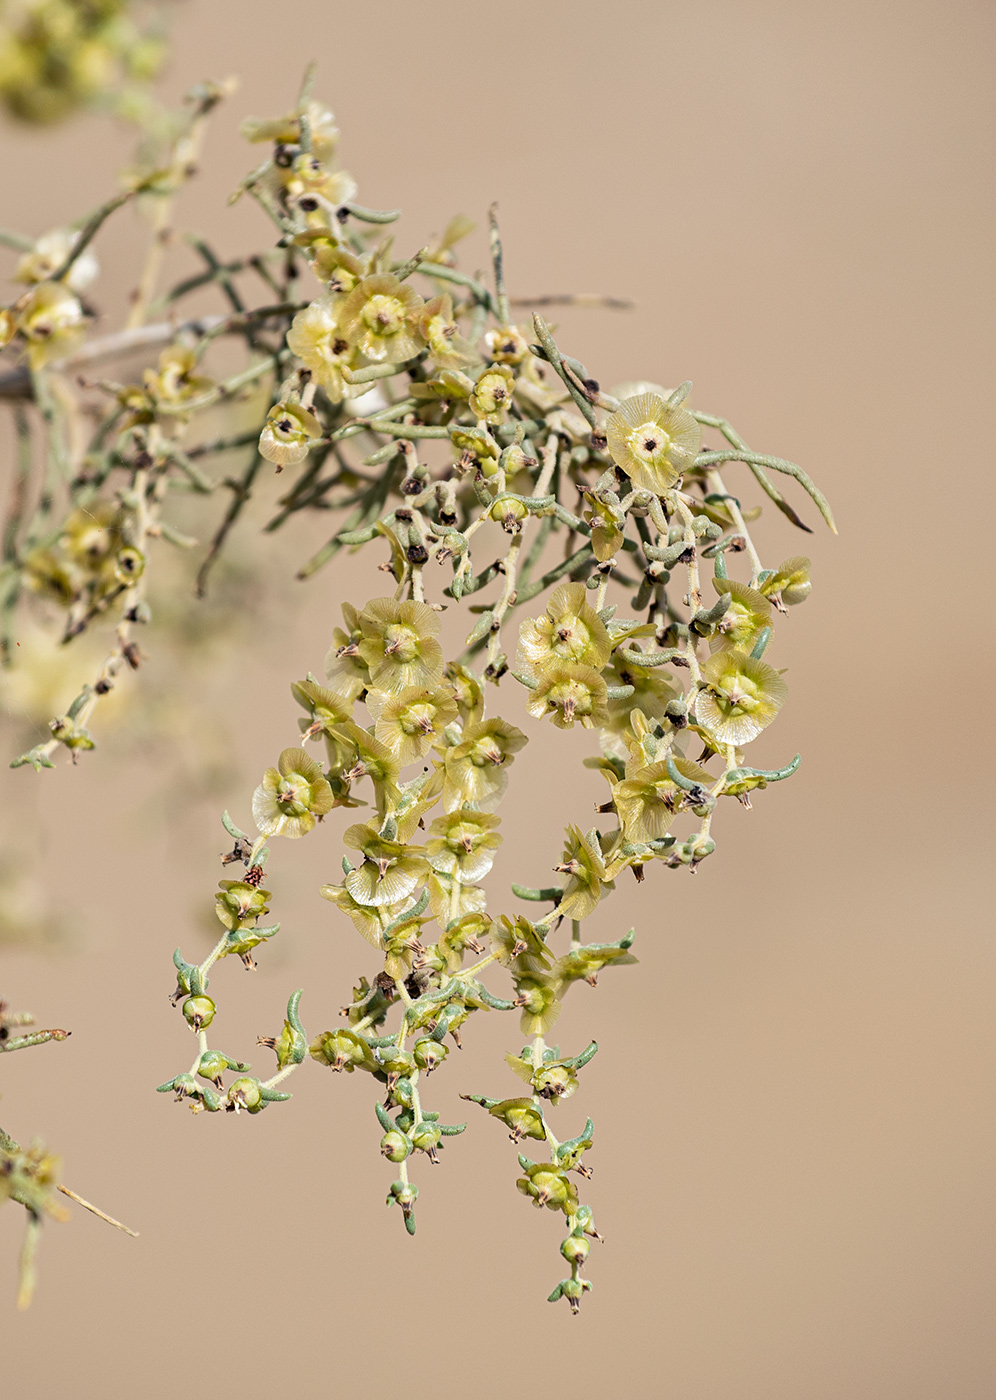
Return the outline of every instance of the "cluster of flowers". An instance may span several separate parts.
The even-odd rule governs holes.
[[[386,1099],[375,1107],[383,1133],[380,1150],[401,1171],[387,1195],[414,1234],[417,1187],[408,1177],[408,1158],[420,1152],[436,1163],[443,1138],[464,1128],[443,1123],[422,1104],[420,1081],[443,1062],[469,1016],[480,1009],[520,1010],[520,1029],[534,1040],[507,1063],[530,1088],[530,1097],[499,1100],[469,1095],[509,1128],[513,1140],[535,1138],[548,1148],[548,1159],[536,1164],[523,1157],[519,1188],[537,1204],[564,1212],[569,1232],[562,1250],[573,1270],[557,1291],[575,1306],[588,1284],[579,1274],[594,1228],[590,1209],[581,1205],[570,1172],[587,1175],[582,1156],[593,1140],[590,1119],[580,1136],[561,1143],[554,1135],[546,1111],[576,1091],[578,1070],[595,1054],[596,1045],[569,1059],[544,1043],[570,987],[612,965],[631,963],[632,935],[608,945],[580,943],[580,922],[598,903],[599,880],[575,858],[585,839],[571,828],[561,870],[569,879],[544,919],[488,915],[483,884],[502,840],[495,810],[508,787],[510,769],[527,736],[504,719],[486,716],[483,685],[468,667],[443,661],[437,612],[423,602],[381,597],[359,611],[347,604],[327,660],[327,687],[311,676],[291,687],[305,713],[301,739],[325,744],[325,766],[298,745],[284,750],[252,796],[255,842],[225,818],[237,844],[227,860],[245,863],[243,879],[222,881],[215,908],[225,931],[206,962],[195,968],[176,953],[177,999],[199,1042],[191,1069],[159,1087],[199,1109],[260,1112],[271,1102],[289,1097],[275,1087],[309,1054],[337,1071],[367,1071],[385,1087]],[[263,925],[271,895],[262,885],[269,841],[275,837],[301,838],[336,807],[356,807],[355,786],[364,778],[371,782],[374,815],[344,831],[343,882],[324,885],[320,894],[343,912],[384,961],[372,983],[362,979],[345,1011],[348,1028],[324,1031],[309,1043],[298,1015],[299,992],[292,995],[282,1033],[260,1041],[276,1052],[277,1072],[265,1081],[248,1076],[248,1065],[208,1047],[207,1031],[217,1012],[207,984],[214,961],[234,954],[251,968],[254,949],[274,936],[280,925]],[[510,972],[513,996],[504,999],[490,992],[478,973],[495,962]],[[564,917],[573,920],[570,948],[556,957],[548,945],[548,934]],[[399,1030],[384,1035],[383,1024],[395,1006],[401,1010]],[[360,702],[374,722],[365,728],[354,715]],[[434,921],[439,933],[431,943],[423,931]],[[402,770],[414,765],[421,771],[406,781]],[[464,968],[468,951],[480,960]],[[237,1075],[225,1089],[224,1074]]]
[[[534,1203],[565,1213],[569,1232],[561,1247],[572,1273],[553,1290],[575,1309],[590,1283],[579,1273],[596,1230],[569,1173],[589,1174],[582,1157],[592,1143],[593,1124],[563,1143],[553,1133],[547,1110],[575,1092],[578,1072],[598,1047],[567,1058],[545,1040],[575,982],[595,983],[603,968],[632,963],[632,932],[614,944],[582,943],[580,927],[628,866],[641,879],[647,861],[694,867],[714,848],[708,830],[718,795],[739,797],[783,774],[745,768],[737,744],[753,737],[774,718],[784,693],[779,674],[751,654],[770,627],[771,606],[761,592],[722,579],[712,659],[699,668],[699,686],[691,703],[650,666],[642,667],[629,656],[647,627],[617,620],[612,606],[595,612],[581,583],[562,583],[549,597],[545,613],[521,624],[519,658],[532,714],[599,728],[604,744],[598,763],[610,782],[614,831],[567,829],[557,888],[515,891],[521,898],[551,901],[551,911],[539,920],[487,913],[484,881],[501,841],[496,812],[527,736],[502,717],[486,718],[483,683],[468,666],[443,660],[437,612],[427,603],[399,596],[375,599],[359,610],[347,603],[326,661],[326,686],[311,675],[291,687],[305,714],[300,723],[302,742],[323,741],[324,767],[299,744],[284,750],[252,796],[255,840],[224,818],[237,843],[225,860],[246,865],[242,880],[222,880],[215,908],[225,931],[207,959],[195,968],[176,951],[177,1000],[199,1043],[191,1069],[159,1086],[199,1110],[259,1111],[289,1096],[276,1088],[307,1055],[337,1071],[367,1071],[387,1089],[377,1107],[383,1154],[401,1169],[388,1194],[414,1234],[417,1187],[408,1177],[408,1159],[420,1151],[435,1163],[442,1138],[464,1130],[423,1107],[419,1082],[445,1060],[464,1023],[475,1010],[520,1008],[521,1031],[535,1039],[506,1062],[529,1087],[530,1095],[499,1100],[466,1094],[507,1126],[513,1139],[534,1138],[547,1147],[547,1161],[519,1160],[524,1173],[516,1184]],[[292,995],[281,1034],[260,1040],[276,1052],[277,1071],[265,1081],[248,1075],[249,1065],[208,1047],[207,1031],[216,1014],[208,977],[215,962],[232,954],[254,967],[253,950],[279,932],[279,924],[263,924],[271,896],[262,884],[270,839],[303,837],[337,807],[354,807],[361,778],[372,783],[374,816],[344,831],[343,880],[320,889],[384,960],[372,982],[362,978],[344,1012],[349,1028],[324,1031],[309,1043],[298,1013],[301,992]],[[683,755],[688,731],[703,738],[705,762],[718,753],[727,760],[720,776]],[[511,997],[497,997],[478,977],[495,962],[511,974]],[[699,817],[699,829],[680,846],[666,830],[682,811]],[[549,936],[567,919],[573,932],[569,946],[557,957]],[[394,1006],[400,1008],[400,1029],[383,1035],[384,1023]],[[433,922],[439,932],[431,943],[423,931]],[[421,770],[406,782],[402,771],[412,764]],[[360,702],[372,724],[356,719]],[[464,968],[468,951],[480,960]]]
[[[298,741],[283,751],[252,797],[253,836],[224,817],[242,878],[223,881],[215,902],[224,933],[200,965],[176,955],[176,1000],[199,1043],[192,1067],[161,1085],[198,1110],[257,1113],[288,1095],[278,1086],[309,1056],[340,1071],[366,1070],[381,1086],[382,1151],[399,1170],[388,1197],[414,1232],[413,1153],[436,1160],[443,1137],[461,1131],[422,1106],[423,1077],[437,1067],[473,1011],[517,1008],[530,1043],[507,1061],[531,1092],[508,1100],[471,1096],[512,1132],[544,1144],[544,1160],[520,1159],[524,1195],[566,1216],[569,1275],[553,1292],[575,1307],[590,1284],[580,1274],[594,1226],[570,1173],[584,1175],[592,1125],[565,1142],[553,1135],[548,1111],[577,1088],[577,1074],[597,1047],[568,1058],[545,1042],[571,985],[630,961],[631,934],[613,943],[581,943],[581,927],[628,867],[639,880],[653,862],[693,871],[713,851],[712,820],[721,797],[749,805],[752,792],[796,770],[747,767],[743,748],[772,723],[785,699],[784,680],[766,658],[775,619],[810,593],[808,558],[764,567],[748,529],[757,514],[727,490],[720,468],[743,463],[767,499],[799,528],[808,529],[771,479],[777,473],[798,481],[833,529],[827,501],[799,466],[751,451],[728,421],[689,406],[690,383],[672,390],[643,380],[605,392],[581,362],[562,351],[541,315],[519,325],[505,286],[501,239],[491,211],[492,289],[458,269],[454,248],[469,226],[456,219],[436,245],[398,262],[383,228],[398,216],[355,204],[356,182],[334,163],[337,135],[331,116],[306,90],[293,114],[244,126],[248,139],[273,143],[269,157],[241,184],[275,226],[275,248],[227,265],[204,248],[205,272],[172,288],[164,305],[206,284],[221,288],[232,313],[166,328],[166,348],[140,384],[97,386],[113,398],[72,481],[71,505],[107,503],[112,573],[125,547],[172,535],[160,512],[171,488],[213,493],[196,460],[251,441],[253,456],[233,495],[201,573],[217,555],[266,462],[296,472],[271,526],[304,509],[334,513],[336,531],[298,573],[309,576],[339,550],[382,541],[395,591],[360,608],[345,603],[322,683],[311,675],[291,688],[305,712]],[[280,1034],[265,1038],[278,1063],[267,1079],[207,1043],[216,1008],[208,986],[215,963],[233,953],[252,968],[254,950],[276,935],[263,882],[271,839],[306,835],[369,779],[372,814],[346,829],[342,880],[321,890],[384,960],[371,979],[360,979],[342,1027],[307,1039],[294,993]],[[585,761],[608,781],[607,821],[587,831],[568,823],[556,887],[513,890],[520,899],[551,906],[539,919],[488,913],[483,885],[501,840],[496,810],[526,736],[507,719],[485,713],[485,690],[509,677],[522,686],[529,714],[597,733],[600,751]],[[65,395],[44,396],[65,365],[50,349],[61,332],[34,334],[22,302],[9,311],[10,335],[27,350],[35,396],[52,429]],[[264,386],[270,398],[251,432],[191,446],[184,436],[199,412]],[[219,333],[243,337],[250,364],[222,383],[203,372],[204,357]],[[460,606],[475,617],[459,659],[443,660],[438,612]],[[58,268],[27,295],[74,295],[66,280],[100,223],[91,219]],[[502,640],[513,611],[543,594],[546,608],[521,625],[511,660]],[[264,280],[276,300],[250,310],[233,279],[246,271]],[[36,551],[14,551],[17,578],[52,592]],[[71,512],[58,530],[49,576],[76,545]],[[45,767],[63,737],[61,716],[50,739],[17,761]],[[490,992],[478,974],[495,963],[511,974],[507,998]],[[61,601],[85,620],[96,604],[78,581]],[[143,620],[139,580],[125,588],[123,620]],[[67,714],[77,726],[97,697],[88,687]],[[611,585],[630,594],[629,618],[607,596]],[[747,580],[729,577],[728,559],[749,560]],[[557,952],[550,938],[569,924],[570,944]],[[693,819],[681,840],[669,830],[679,815]],[[318,292],[301,299],[300,276],[317,279]],[[714,430],[723,442],[703,448],[702,429]],[[113,494],[107,484],[116,472],[128,482]],[[305,746],[322,740],[324,764]],[[493,602],[470,601],[493,584]]]
[[[164,56],[164,35],[155,27],[141,28],[129,17],[129,0],[31,0],[6,5],[7,13],[0,22],[0,101],[14,117],[35,124],[56,123],[86,104],[122,97],[131,85],[145,82],[156,75]]]

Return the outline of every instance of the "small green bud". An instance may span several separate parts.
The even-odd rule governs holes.
[[[577,1087],[577,1080],[569,1067],[563,1064],[556,1064],[549,1067],[545,1066],[537,1070],[533,1076],[533,1086],[536,1093],[541,1097],[553,1100],[568,1096],[574,1092]]]
[[[584,1263],[590,1251],[590,1243],[583,1235],[579,1236],[572,1234],[565,1239],[561,1246],[561,1254],[572,1266]]]
[[[382,1137],[380,1147],[382,1154],[393,1163],[399,1163],[405,1160],[410,1154],[413,1148],[413,1141],[404,1133],[397,1130],[391,1130]]]
[[[405,1076],[400,1076],[390,1087],[390,1097],[392,1102],[400,1108],[411,1109],[414,1102],[414,1092],[411,1080]]]
[[[411,1130],[411,1141],[414,1148],[427,1154],[433,1163],[438,1161],[437,1149],[440,1141],[441,1135],[440,1129],[435,1123],[424,1120]]]
[[[319,1062],[327,1065],[335,1071],[352,1073],[358,1068],[375,1072],[379,1068],[370,1046],[354,1032],[345,1030],[323,1032],[309,1046],[309,1054]]]
[[[196,1072],[198,1076],[209,1081],[220,1088],[222,1083],[222,1076],[226,1070],[237,1068],[241,1071],[248,1069],[247,1065],[241,1064],[237,1065],[220,1052],[214,1051],[206,1051],[201,1057]]]
[[[526,1175],[517,1180],[517,1188],[524,1194],[530,1197],[536,1206],[562,1210],[569,1215],[576,1207],[578,1202],[577,1189],[564,1173],[552,1163],[530,1163],[520,1156]]]
[[[449,1047],[430,1038],[423,1038],[415,1043],[413,1050],[415,1062],[419,1069],[429,1073],[447,1058],[449,1051]]]
[[[579,1311],[580,1303],[584,1293],[591,1290],[592,1284],[587,1280],[576,1278],[571,1278],[558,1284],[547,1300],[553,1303],[563,1297],[569,1301],[572,1314],[576,1315]]]
[[[404,1215],[405,1227],[409,1235],[414,1235],[416,1227],[414,1212],[414,1205],[418,1195],[418,1187],[413,1183],[398,1180],[392,1183],[387,1199],[388,1206],[397,1203],[401,1206]]]
[[[248,1077],[242,1077],[233,1082],[228,1091],[225,1103],[226,1110],[230,1112],[238,1112],[244,1109],[251,1114],[260,1113],[265,1106],[261,1085],[256,1079]]]
[[[602,1243],[603,1238],[594,1227],[593,1214],[590,1207],[586,1205],[580,1205],[575,1213],[575,1233],[579,1231],[584,1234]]]
[[[260,1037],[257,1043],[274,1050],[277,1058],[278,1068],[282,1069],[302,1062],[308,1050],[306,1035],[298,1014],[298,1008],[302,993],[298,991],[293,993],[288,1003],[287,1016],[281,1033],[276,1037]]]
[[[386,1074],[410,1077],[416,1068],[416,1061],[412,1052],[400,1049],[395,1046],[390,1045],[378,1048],[375,1053],[381,1067]]]
[[[216,1009],[214,1001],[209,996],[200,995],[188,997],[183,1003],[182,1012],[189,1025],[196,1031],[204,1029],[213,1021]]]

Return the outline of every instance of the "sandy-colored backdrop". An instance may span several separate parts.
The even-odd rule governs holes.
[[[557,1222],[516,1195],[514,1149],[482,1114],[422,1180],[416,1241],[382,1205],[390,1170],[378,1157],[369,1083],[307,1067],[294,1080],[294,1101],[259,1118],[193,1117],[150,1089],[185,1064],[189,1040],[166,1000],[173,946],[197,943],[196,907],[212,893],[222,839],[212,809],[155,811],[169,756],[115,765],[113,729],[76,771],[2,773],[5,804],[47,802],[45,878],[79,905],[70,952],[4,954],[2,992],[74,1037],[4,1064],[2,1122],[19,1136],[39,1132],[66,1155],[66,1180],[142,1230],[132,1242],[84,1215],[46,1231],[38,1299],[26,1316],[12,1311],[20,1211],[0,1210],[0,1388],[35,1400],[295,1396],[651,1396],[666,1400],[990,1400],[996,1390],[991,846],[986,821],[992,782],[991,524],[993,6],[964,0],[842,0],[834,6],[773,0],[337,4],[327,0],[188,0],[177,9],[170,89],[237,72],[243,87],[214,123],[201,178],[180,213],[234,255],[266,238],[254,208],[226,209],[224,196],[255,157],[234,134],[238,119],[287,109],[306,61],[317,56],[364,204],[405,208],[401,245],[415,250],[457,210],[479,218],[499,199],[513,291],[599,290],[637,299],[635,315],[574,311],[559,318],[570,346],[606,384],[637,374],[695,382],[695,404],[730,417],[753,445],[806,464],[832,497],[841,531],[804,540],[776,515],[760,528],[769,555],[813,554],[815,593],[778,631],[778,664],[790,666],[791,701],[757,752],[775,764],[802,750],[800,774],[718,820],[720,849],[695,877],[659,869],[640,887],[625,882],[591,929],[616,938],[634,922],[641,965],[571,994],[557,1036],[578,1049],[596,1027],[603,1047],[563,1120],[597,1122],[590,1196],[607,1243],[591,1260],[595,1291],[578,1321],[542,1300],[560,1275]],[[272,555],[277,594],[259,622],[261,641],[230,656],[227,701],[241,771],[225,794],[235,812],[294,724],[286,681],[321,663],[340,598],[381,592],[371,558],[340,562],[306,586],[279,581],[325,537],[323,519],[297,524]],[[287,992],[303,985],[308,1030],[331,1023],[353,976],[370,966],[361,944],[315,891],[338,864],[339,823],[273,860],[285,931],[252,980],[222,968],[226,1047],[245,1053],[278,1024]],[[54,135],[3,134],[0,223],[43,231],[110,192],[128,138],[90,118]],[[565,813],[583,822],[603,791],[579,762],[586,740],[550,732],[521,759],[496,880],[547,881]],[[445,1113],[457,1114],[457,1091],[514,1092],[499,1055],[520,1037],[497,1016],[476,1019],[461,1060],[432,1082]],[[134,225],[126,211],[101,245],[119,290],[131,285]]]

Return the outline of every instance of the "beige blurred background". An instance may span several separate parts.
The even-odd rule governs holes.
[[[225,196],[256,156],[237,139],[237,120],[287,110],[310,57],[343,129],[342,155],[367,205],[404,207],[399,246],[416,250],[458,210],[481,220],[498,198],[513,292],[593,290],[636,298],[637,313],[564,312],[561,337],[605,384],[636,375],[695,382],[695,405],[728,416],[755,447],[803,462],[832,498],[841,532],[803,538],[775,514],[759,527],[765,556],[813,555],[815,592],[778,630],[777,663],[789,666],[790,703],[757,752],[775,765],[803,751],[799,775],[718,819],[718,852],[695,876],[658,869],[602,907],[590,932],[617,938],[634,922],[641,965],[571,993],[557,1037],[575,1051],[596,1031],[603,1047],[561,1119],[571,1133],[594,1116],[592,1203],[607,1244],[592,1251],[593,1292],[579,1320],[542,1300],[562,1274],[557,1221],[515,1193],[515,1149],[478,1109],[436,1170],[420,1169],[419,1236],[410,1241],[383,1202],[391,1170],[378,1156],[369,1082],[304,1067],[290,1103],[255,1119],[193,1116],[150,1090],[189,1059],[189,1040],[166,1000],[173,946],[197,947],[223,844],[214,801],[177,801],[177,753],[116,757],[113,727],[76,770],[2,772],[4,802],[43,830],[43,870],[52,899],[76,906],[63,952],[3,952],[3,993],[73,1038],[4,1063],[2,1121],[17,1137],[40,1133],[66,1157],[65,1180],[142,1231],[130,1241],[84,1214],[45,1232],[39,1293],[29,1314],[12,1311],[20,1211],[0,1210],[0,1389],[54,1397],[399,1395],[604,1397],[624,1392],[677,1400],[988,1400],[996,1392],[991,845],[986,820],[992,775],[991,524],[993,6],[966,0],[806,4],[774,0],[464,4],[350,6],[302,0],[187,0],[177,8],[171,93],[206,75],[239,74],[242,89],[214,123],[202,169],[177,218],[237,256],[268,236],[253,208],[226,209]],[[317,517],[265,546],[273,592],[205,688],[205,713],[222,708],[237,759],[223,794],[238,819],[261,769],[294,730],[287,681],[320,664],[342,599],[381,592],[372,555],[340,562],[304,585],[289,576],[329,529]],[[298,985],[310,1034],[329,1024],[370,954],[316,892],[339,864],[338,820],[307,842],[283,845],[270,864],[284,931],[253,977],[221,967],[217,1042],[247,1056]],[[129,137],[91,118],[43,136],[4,131],[0,222],[39,232],[97,202],[128,155]],[[580,762],[589,741],[549,731],[518,760],[495,887],[547,881],[565,819],[585,821],[602,789]],[[455,1117],[458,1091],[513,1093],[500,1053],[522,1042],[507,1018],[472,1022],[463,1054],[430,1081],[435,1106]],[[126,210],[101,244],[120,290],[133,278],[135,224]],[[251,522],[235,536],[236,553],[258,548]]]

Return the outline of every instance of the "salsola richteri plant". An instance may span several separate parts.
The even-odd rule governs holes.
[[[170,501],[230,497],[197,574],[200,589],[264,471],[288,473],[272,530],[298,511],[319,511],[336,526],[298,576],[309,577],[341,549],[382,551],[383,597],[344,600],[323,667],[290,681],[287,745],[224,824],[231,843],[215,900],[219,940],[200,963],[175,952],[175,1001],[196,1042],[191,1062],[158,1087],[198,1111],[256,1114],[288,1098],[288,1079],[305,1061],[374,1080],[371,1126],[389,1163],[387,1201],[415,1234],[418,1162],[438,1163],[445,1140],[465,1130],[432,1109],[429,1083],[476,1012],[507,1013],[526,1043],[510,1049],[503,1074],[461,1083],[465,1098],[502,1126],[519,1149],[517,1189],[561,1220],[567,1274],[550,1294],[578,1310],[595,1221],[579,1194],[595,1129],[570,1103],[598,1043],[582,1035],[563,1047],[551,1038],[570,989],[633,962],[634,932],[607,943],[585,940],[585,924],[622,879],[695,869],[715,851],[715,815],[796,771],[798,755],[772,771],[750,765],[746,747],[776,719],[787,689],[774,661],[774,628],[811,590],[808,558],[762,561],[748,528],[759,511],[724,474],[731,466],[796,527],[808,529],[773,479],[790,477],[834,528],[826,499],[798,465],[752,451],[725,418],[696,408],[688,381],[675,388],[641,380],[605,391],[537,311],[524,321],[506,287],[497,215],[490,211],[491,286],[458,268],[455,250],[467,220],[406,257],[395,255],[391,212],[358,205],[354,180],[335,163],[338,132],[307,84],[293,112],[242,128],[265,156],[235,193],[258,201],[271,238],[254,256],[225,260],[192,235],[203,269],[157,295],[162,238],[156,238],[125,329],[91,338],[80,280],[101,222],[129,198],[147,204],[158,232],[220,89],[205,84],[165,155],[83,223],[23,251],[24,292],[4,314],[8,341],[23,361],[0,380],[17,416],[22,461],[5,537],[5,636],[25,594],[42,595],[63,614],[65,640],[116,618],[109,659],[34,747],[13,762],[40,769],[95,746],[91,726],[102,696],[141,660],[137,637],[150,621],[146,584],[158,544],[194,545],[170,520]],[[249,970],[272,937],[269,855],[274,842],[313,836],[347,808],[340,868],[321,889],[333,933],[352,927],[370,947],[339,1024],[306,1034],[296,991],[279,1030],[259,1040],[276,1062],[265,1075],[215,1041],[217,963],[236,958]],[[525,743],[521,715],[551,720],[544,743],[577,724],[591,731],[597,824],[566,812],[564,839],[550,850],[550,887],[487,890],[506,797]],[[178,309],[186,295],[208,286],[227,298],[227,311],[183,320]],[[93,366],[153,351],[153,361],[133,380],[92,379]],[[246,365],[219,380],[211,359],[220,336],[240,338]],[[213,479],[211,459],[241,447],[251,452],[240,476]],[[459,655],[443,652],[441,612],[466,616]],[[241,421],[226,432],[196,426],[225,407]],[[46,444],[40,483],[32,443],[40,429]]]

